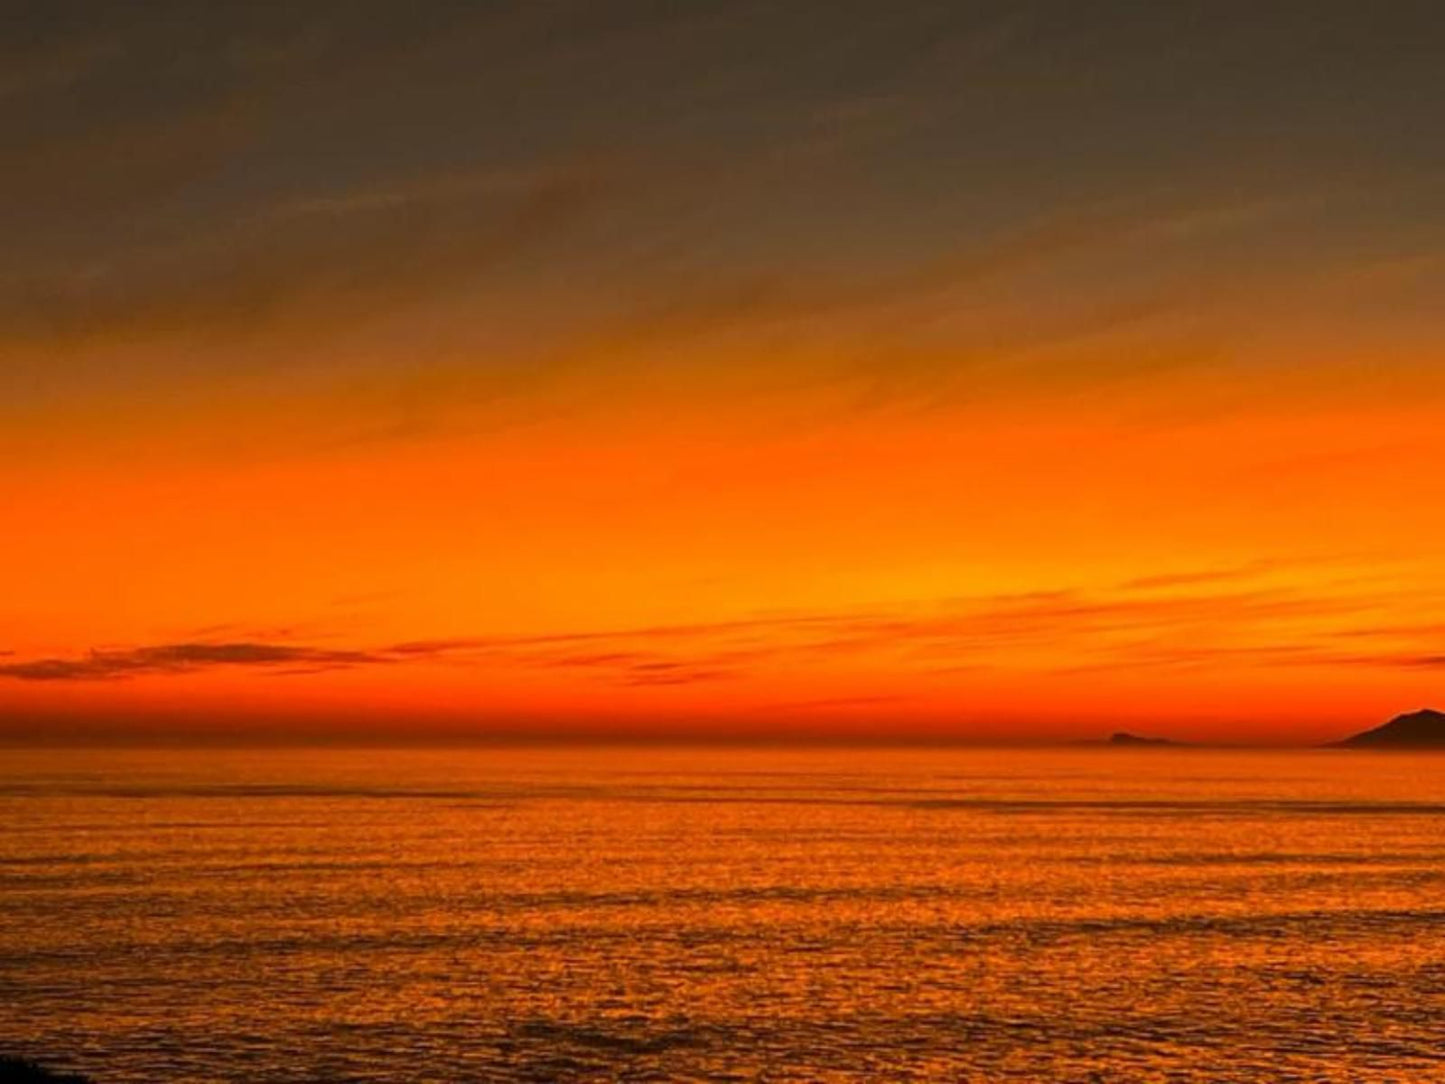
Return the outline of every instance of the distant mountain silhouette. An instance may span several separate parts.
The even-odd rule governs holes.
[[[1128,732],[1119,731],[1112,734],[1108,740],[1108,744],[1115,746],[1169,746],[1181,744],[1170,739],[1154,737],[1139,736]]]
[[[1355,735],[1335,744],[1342,747],[1363,748],[1445,748],[1445,713],[1430,709],[1425,709],[1413,713],[1403,714],[1378,727]]]
[[[4,1056],[0,1056],[0,1084],[92,1084],[87,1078],[79,1075],[51,1071],[28,1059]]]

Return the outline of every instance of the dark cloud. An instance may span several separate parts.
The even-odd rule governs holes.
[[[1334,660],[1343,665],[1380,666],[1407,669],[1445,669],[1445,654],[1425,655],[1394,653],[1382,653],[1367,655],[1343,655]]]
[[[707,641],[720,636],[725,643],[730,631],[741,625],[766,630],[773,622],[763,622],[652,628],[632,631],[558,634],[553,636],[501,637],[406,643],[384,649],[385,656],[401,660],[446,659],[462,662],[487,660],[521,668],[571,670],[594,675],[600,680],[626,685],[669,685],[721,680],[738,676],[751,663],[769,659],[774,653],[771,649],[708,645]],[[577,652],[576,644],[606,644],[607,650]]]
[[[48,658],[19,663],[0,665],[0,676],[27,681],[70,681],[109,680],[155,674],[181,674],[214,667],[293,668],[298,664],[316,667],[337,668],[371,664],[385,661],[382,657],[368,652],[289,645],[241,642],[237,643],[177,643],[116,650],[93,650],[83,656],[72,658]]]
[[[737,676],[736,672],[725,670],[711,670],[703,668],[678,666],[678,668],[661,671],[634,671],[622,677],[622,684],[630,686],[677,686],[730,679]]]

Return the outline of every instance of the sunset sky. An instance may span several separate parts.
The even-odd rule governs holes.
[[[0,48],[0,735],[469,734],[925,735],[1000,740],[1098,736],[1114,729],[1266,744],[1329,739],[1445,697],[1445,13],[1432,3],[721,2],[72,3],[17,3]]]

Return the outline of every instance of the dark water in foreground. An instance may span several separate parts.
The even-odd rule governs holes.
[[[89,1071],[103,1084],[194,1082],[661,1080],[894,1081],[1445,1082],[1445,757],[1347,753],[619,750],[0,753],[0,1048]]]

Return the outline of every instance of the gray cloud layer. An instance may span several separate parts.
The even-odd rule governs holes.
[[[98,344],[170,337],[196,348],[183,362],[158,352],[128,363],[133,384],[166,379],[219,341],[305,323],[336,331],[400,308],[464,293],[468,325],[513,323],[536,339],[665,343],[785,326],[806,340],[821,322],[921,344],[916,371],[899,374],[896,354],[886,362],[894,389],[935,382],[971,355],[1036,349],[1040,337],[1088,337],[1232,297],[1224,280],[1252,297],[1328,263],[1425,255],[1409,264],[1429,283],[1440,270],[1429,258],[1442,242],[1418,224],[1440,218],[1435,137],[1443,93],[1435,53],[1442,20],[1438,4],[22,2],[0,47],[0,355],[13,409],[33,387],[64,390],[101,377],[72,355]],[[983,303],[1027,298],[1027,326],[977,322]],[[1397,289],[1402,311],[1423,295],[1419,282]],[[988,280],[1008,289],[970,298]]]

